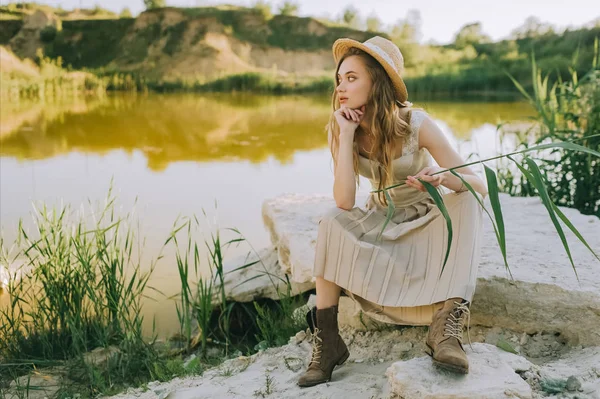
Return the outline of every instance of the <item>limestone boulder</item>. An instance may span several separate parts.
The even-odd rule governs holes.
[[[272,248],[266,248],[255,252],[235,258],[225,263],[224,268],[224,285],[227,299],[237,302],[249,302],[258,298],[280,299],[281,295],[287,295],[287,280],[285,274],[279,264],[276,250]],[[299,283],[290,281],[291,285],[291,295],[295,296],[314,287],[312,282]],[[219,290],[220,284],[217,283],[213,289],[215,303],[220,302]]]
[[[466,351],[469,358],[470,366],[469,373],[465,375],[449,372],[437,369],[429,357],[414,358],[410,360],[396,362],[389,367],[386,372],[391,388],[391,392],[398,397],[416,399],[434,398],[455,399],[479,399],[532,398],[532,390],[529,384],[523,380],[517,372],[529,370],[533,365],[521,357],[501,350],[492,345],[475,343],[472,349],[467,346]]]
[[[472,323],[488,326],[500,326],[530,333],[541,331],[554,331],[560,333],[572,344],[600,345],[600,269],[600,263],[576,237],[565,227],[565,231],[577,272],[572,268],[561,241],[544,207],[539,198],[515,198],[502,194],[501,199],[506,235],[506,245],[511,275],[505,267],[491,222],[485,217],[477,287],[472,306]],[[263,220],[270,234],[273,246],[277,248],[277,257],[284,272],[290,274],[293,282],[306,283],[313,280],[312,274],[319,217],[336,205],[330,196],[287,194],[276,198],[265,200],[263,204]],[[562,211],[579,231],[596,253],[600,255],[600,219],[594,216],[586,216],[573,209],[560,207]],[[357,197],[356,206],[363,206],[367,198],[365,194]],[[486,207],[491,210],[490,202],[486,198]]]

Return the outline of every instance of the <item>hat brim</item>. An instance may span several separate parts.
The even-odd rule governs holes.
[[[347,38],[342,38],[335,41],[332,47],[333,56],[336,64],[337,65],[342,56],[351,48],[355,47],[367,53],[377,60],[383,67],[393,83],[398,101],[404,106],[409,106],[411,103],[407,101],[408,95],[407,89],[403,80],[396,70],[378,54],[370,48],[358,41]]]

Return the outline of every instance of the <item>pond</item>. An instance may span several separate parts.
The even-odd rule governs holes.
[[[30,228],[32,203],[56,206],[67,202],[77,209],[88,202],[97,203],[106,198],[111,182],[119,206],[126,212],[135,209],[149,258],[155,256],[171,231],[178,216],[201,215],[209,226],[236,227],[256,250],[271,244],[262,220],[261,207],[263,200],[290,192],[306,194],[317,193],[331,195],[333,182],[332,165],[324,127],[331,111],[329,96],[265,96],[241,94],[140,94],[134,95],[113,95],[93,100],[47,104],[2,104],[0,132],[0,213],[2,233],[6,246],[14,240],[20,218]],[[447,102],[411,100],[429,112],[452,143],[466,159],[475,151],[480,157],[496,155],[497,123],[526,120],[534,111],[524,102]],[[147,321],[155,315],[159,335],[175,331],[176,316],[174,303],[163,296],[146,305]],[[179,281],[173,258],[167,256],[159,262],[150,283],[168,296],[178,293]],[[247,243],[227,251],[228,258],[244,254],[251,249]],[[362,179],[359,191],[368,192],[369,182]]]

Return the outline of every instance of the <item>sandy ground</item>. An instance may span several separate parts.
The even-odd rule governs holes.
[[[392,327],[377,331],[360,331],[344,326],[340,332],[352,354],[345,364],[335,368],[331,382],[308,388],[297,388],[296,381],[308,363],[311,349],[304,332],[299,332],[296,337],[291,337],[289,344],[278,348],[269,348],[250,357],[241,357],[228,360],[218,367],[208,370],[201,376],[175,379],[165,383],[149,383],[147,389],[133,389],[112,398],[168,399],[215,398],[253,398],[258,397],[291,398],[393,398],[385,372],[394,362],[425,356],[424,343],[427,327]],[[532,335],[499,328],[472,327],[470,331],[472,342],[483,342],[495,345],[509,346],[534,364],[532,369],[519,375],[532,386],[534,399],[545,396],[539,382],[544,379],[544,365],[559,364],[562,357],[567,358],[584,350],[594,350],[594,357],[580,365],[563,367],[562,375],[572,373],[587,391],[565,392],[560,397],[600,398],[600,365],[594,368],[593,363],[600,359],[600,348],[569,347],[560,336],[551,332]],[[466,344],[467,354],[472,349]]]

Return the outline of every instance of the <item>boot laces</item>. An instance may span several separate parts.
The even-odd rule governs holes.
[[[318,327],[314,327],[314,333],[310,333],[310,329],[307,329],[307,333],[309,336],[309,341],[311,341],[312,347],[312,351],[311,364],[314,363],[318,364],[320,363],[322,344],[322,338],[317,335],[321,331]]]
[[[467,317],[467,333],[469,344],[472,350],[470,334],[470,310],[468,306],[469,304],[468,302],[462,303],[456,301],[453,303],[457,306],[450,313],[450,314],[445,325],[444,336],[453,337],[459,340],[462,345],[463,339],[464,315],[468,316]]]

